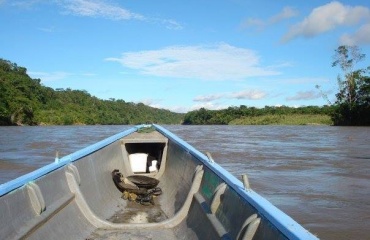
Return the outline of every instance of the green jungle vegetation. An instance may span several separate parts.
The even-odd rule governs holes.
[[[92,125],[97,124],[138,124],[147,122],[165,124],[180,124],[185,114],[175,113],[168,110],[153,108],[140,103],[137,104],[114,99],[108,100],[102,100],[90,95],[89,93],[83,90],[61,89],[56,90],[44,86],[40,83],[40,79],[32,79],[27,74],[27,69],[9,61],[0,59],[0,125],[61,125],[84,124]]]
[[[208,110],[204,108],[184,114],[172,112],[168,110],[153,108],[140,103],[127,102],[115,99],[103,100],[91,95],[84,90],[60,89],[55,90],[51,88],[43,86],[40,79],[32,79],[27,74],[27,69],[7,60],[0,59],[0,125],[61,125],[84,124],[90,125],[99,124],[138,124],[143,123],[207,125],[216,124],[251,125],[317,125],[321,125],[370,126],[370,77],[366,74],[370,73],[370,66],[366,68],[355,69],[356,64],[366,58],[356,46],[340,46],[335,51],[333,67],[340,66],[343,76],[339,74],[337,79],[339,91],[336,95],[336,102],[332,104],[321,90],[320,86],[316,86],[322,93],[323,98],[328,100],[328,105],[320,107],[316,106],[308,106],[295,108],[286,106],[257,108],[243,105],[220,110]]]
[[[334,108],[329,106],[317,107],[319,106],[311,106],[295,108],[283,106],[279,107],[274,107],[266,106],[262,108],[249,107],[242,105],[239,107],[231,107],[221,110],[209,110],[202,108],[199,110],[188,112],[184,118],[184,124],[218,124],[241,125],[332,125],[333,122],[330,116],[334,110]]]
[[[333,121],[329,115],[317,114],[308,114],[280,115],[274,115],[268,114],[268,115],[249,117],[245,117],[233,120],[228,124],[233,125],[332,125]]]

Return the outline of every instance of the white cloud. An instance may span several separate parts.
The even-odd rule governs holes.
[[[353,34],[346,34],[341,37],[340,42],[341,45],[359,45],[370,44],[370,23],[364,25]]]
[[[325,83],[330,82],[330,80],[324,77],[294,77],[296,78],[292,78],[280,79],[281,84],[282,83],[289,84],[300,84],[321,83]]]
[[[75,73],[66,72],[62,71],[47,72],[43,72],[39,71],[40,72],[34,71],[28,72],[28,74],[33,78],[38,78],[42,80],[43,82],[50,81],[56,81],[66,79],[72,76],[72,77],[85,78],[91,78],[97,76],[97,74],[89,72]]]
[[[103,1],[99,0],[57,0],[58,3],[64,8],[66,13],[76,15],[83,16],[96,17],[100,17],[115,20],[124,20],[135,19],[144,20],[145,18],[141,15],[130,11],[121,7],[109,4]]]
[[[143,74],[162,77],[183,78],[191,78],[207,80],[238,80],[250,77],[276,75],[281,74],[273,68],[260,66],[260,61],[259,57],[254,51],[243,48],[239,48],[225,44],[217,44],[219,45],[199,46],[173,46],[158,50],[154,50],[135,52],[124,52],[120,58],[107,58],[104,60],[119,62],[125,67],[137,70]]]
[[[8,1],[12,6],[16,6],[16,7],[28,9],[38,4],[43,2],[45,0],[14,0],[12,1]],[[4,3],[7,1],[5,0],[2,2]],[[0,3],[1,5],[1,0]]]
[[[0,5],[9,2],[13,6],[21,8],[30,8],[35,6],[39,4],[56,4],[61,8],[60,13],[69,15],[68,14],[77,16],[90,17],[101,18],[120,21],[135,20],[143,21],[154,24],[159,24],[164,25],[167,29],[176,30],[180,30],[184,27],[179,23],[172,19],[165,19],[148,17],[143,15],[139,13],[136,13],[118,5],[113,4],[108,0],[52,0],[54,1],[46,0],[14,0],[12,1],[0,0]],[[47,31],[51,29],[45,28],[41,28],[38,30]]]
[[[190,107],[191,108],[187,111],[197,110],[201,108],[204,108],[210,110],[218,110],[227,108],[229,106],[221,105],[216,103],[210,102],[206,102],[204,103],[196,104]]]
[[[340,26],[352,26],[357,24],[361,22],[362,20],[370,18],[370,9],[362,6],[357,6],[353,7],[344,5],[336,1],[332,2],[327,4],[313,9],[311,13],[301,22],[291,27],[289,31],[282,37],[282,42],[287,42],[297,37],[302,36],[308,38],[313,37],[317,35],[334,29]]]
[[[245,20],[241,23],[241,28],[245,28],[254,27],[258,29],[259,30],[261,30],[267,25],[266,22],[260,19],[254,18],[249,18]]]
[[[224,97],[226,95],[224,94],[209,94],[211,95],[199,96],[195,97],[193,100],[193,101],[198,102],[208,102],[220,99]]]
[[[193,99],[193,101],[198,102],[202,102],[200,103],[195,105],[196,108],[200,108],[203,107],[209,109],[222,109],[228,107],[226,106],[222,106],[212,101],[223,99],[235,99],[240,100],[244,99],[251,100],[258,100],[266,98],[269,94],[267,92],[256,89],[251,89],[249,90],[244,90],[236,92],[229,92],[210,94],[211,95],[198,96]]]
[[[180,113],[186,113],[190,111],[190,108],[189,107],[181,106],[167,106],[162,108],[169,110],[173,112]]]
[[[64,13],[69,14],[80,16],[91,17],[98,17],[113,20],[134,20],[145,21],[151,23],[158,23],[166,26],[166,28],[173,30],[180,30],[183,28],[181,24],[176,21],[172,19],[151,18],[138,13],[133,12],[120,6],[111,4],[106,1],[102,0],[56,0],[59,5],[64,9]]]
[[[174,30],[179,30],[183,29],[183,26],[179,23],[176,21],[172,19],[158,19],[160,20],[156,20],[158,21],[165,25],[167,29]],[[152,20],[155,21],[155,19]]]
[[[321,98],[322,96],[320,92],[312,90],[308,91],[301,91],[297,92],[294,96],[285,98],[287,101],[300,100],[311,100]]]
[[[161,108],[161,105],[159,103],[163,100],[159,99],[143,99],[138,102],[140,102],[146,105],[157,108]]]
[[[260,30],[270,25],[276,24],[284,20],[294,17],[298,15],[298,11],[294,8],[287,6],[282,9],[282,11],[266,20],[264,20],[256,18],[249,18],[242,23],[241,26],[242,28],[255,27]]]
[[[88,77],[94,77],[98,75],[96,73],[86,72],[85,73],[81,73],[81,76]]]
[[[241,91],[232,93],[230,97],[233,98],[238,99],[242,99],[257,100],[265,98],[267,95],[268,94],[264,91],[258,90],[245,90]]]
[[[154,99],[146,98],[135,102],[136,104],[141,103],[151,107],[161,109],[165,109],[173,112],[180,113],[186,113],[191,110],[190,109],[189,107],[181,106],[165,106],[160,103],[163,102],[163,99]]]
[[[37,29],[43,32],[50,33],[56,32],[56,28],[53,26],[49,27],[40,27]]]
[[[59,71],[55,72],[28,72],[29,75],[33,78],[38,78],[42,80],[42,82],[51,81],[55,81],[64,79],[72,75],[73,74],[66,72],[62,72]]]
[[[286,19],[288,19],[294,17],[298,15],[298,11],[294,8],[287,6],[288,7],[284,7],[282,11],[276,15],[271,17],[268,22],[270,24],[274,24],[282,21]]]

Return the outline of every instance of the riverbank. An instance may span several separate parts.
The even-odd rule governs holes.
[[[280,115],[274,114],[268,114],[268,115],[244,117],[233,120],[228,125],[333,125],[333,121],[332,121],[330,116],[326,115],[318,114],[298,114],[290,115],[284,114]]]

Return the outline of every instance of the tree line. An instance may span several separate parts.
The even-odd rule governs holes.
[[[141,103],[135,103],[112,99],[108,100],[103,100],[90,95],[87,91],[82,90],[62,89],[55,90],[49,87],[42,86],[40,79],[32,79],[27,74],[27,69],[7,60],[0,59],[0,125],[61,125],[84,124],[92,125],[97,124],[138,124],[143,123],[180,124],[184,114],[176,113],[167,110],[150,107]]]
[[[183,114],[172,112],[168,110],[155,108],[139,103],[126,102],[120,99],[103,100],[91,95],[86,90],[54,89],[42,85],[40,79],[32,79],[27,74],[27,69],[7,60],[0,59],[0,125],[59,125],[86,124],[90,125],[99,124],[138,124],[142,123],[177,124],[279,124],[307,124],[304,120],[311,121],[316,121],[320,124],[328,124],[327,116],[331,117],[330,124],[339,125],[370,125],[370,79],[369,75],[370,67],[356,69],[356,64],[365,59],[365,55],[361,53],[357,46],[339,46],[335,51],[333,67],[339,66],[342,72],[337,79],[339,89],[334,104],[328,101],[328,105],[322,106],[308,106],[295,108],[284,106],[277,107],[269,106],[262,108],[250,107],[243,105],[220,110],[208,110],[204,108]],[[327,99],[324,93],[323,97]],[[320,90],[320,86],[316,87]]]
[[[273,124],[283,124],[287,122],[285,118],[289,116],[290,118],[296,116],[311,116],[320,115],[329,116],[334,110],[334,108],[330,106],[325,106],[321,107],[317,106],[308,106],[295,108],[291,107],[283,106],[276,107],[272,106],[265,106],[264,108],[248,107],[244,105],[237,107],[235,106],[220,110],[208,110],[204,108],[194,111],[188,112],[184,118],[184,124],[206,125],[242,124],[256,124],[260,125]],[[253,118],[257,118],[254,123],[249,120]]]

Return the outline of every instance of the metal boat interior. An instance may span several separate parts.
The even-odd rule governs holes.
[[[212,158],[206,156],[161,126],[155,125],[139,125],[62,158],[56,158],[55,162],[0,186],[0,239],[160,239],[318,239],[291,218],[214,162]],[[112,179],[112,172],[117,168],[124,178],[131,176],[145,176],[159,180],[160,195],[152,197],[149,204],[122,198],[123,194]],[[152,157],[149,164],[148,156]]]

